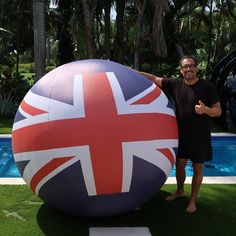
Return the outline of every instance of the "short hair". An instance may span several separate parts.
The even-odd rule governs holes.
[[[186,59],[192,59],[197,67],[198,63],[197,60],[194,56],[188,55],[186,55],[182,57],[179,63],[180,68],[182,65],[183,60]]]

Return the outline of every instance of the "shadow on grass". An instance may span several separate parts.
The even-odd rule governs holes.
[[[65,213],[52,208],[46,204],[42,205],[38,212],[37,217],[38,224],[40,228],[45,235],[89,235],[89,228],[92,227],[148,227],[154,236],[156,232],[160,233],[161,231],[163,236],[164,229],[169,220],[171,212],[169,211],[173,210],[177,213],[179,210],[183,211],[188,200],[184,197],[182,199],[176,200],[180,203],[173,205],[172,203],[168,203],[164,200],[170,193],[164,191],[160,191],[156,196],[147,203],[140,208],[125,214],[114,216],[96,218],[92,218],[76,216]]]
[[[38,212],[37,217],[38,224],[42,232],[46,235],[89,235],[89,227],[148,227],[153,236],[158,235],[172,236],[175,235],[199,235],[203,236],[208,235],[234,235],[236,228],[236,217],[232,217],[232,213],[228,212],[226,203],[226,212],[224,212],[224,206],[217,207],[213,204],[199,199],[198,204],[198,211],[193,214],[186,213],[185,210],[188,203],[188,197],[182,197],[171,202],[164,201],[165,199],[170,193],[162,190],[158,194],[145,204],[141,208],[121,215],[97,218],[92,218],[76,216],[65,213],[52,208],[45,204],[42,205]]]

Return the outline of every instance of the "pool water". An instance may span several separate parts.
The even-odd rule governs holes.
[[[15,163],[14,160],[12,152],[11,138],[0,138],[0,177],[21,177],[21,176]]]
[[[217,136],[212,138],[213,156],[213,160],[205,163],[204,170],[204,176],[236,176],[236,136]],[[0,177],[21,177],[21,176],[15,164],[12,152],[11,138],[0,138]],[[188,162],[186,169],[186,176],[192,176],[193,172],[191,162]],[[171,170],[170,176],[175,176],[175,167]]]
[[[213,159],[212,161],[205,162],[204,169],[204,176],[236,176],[236,136],[215,136],[217,137],[212,137]],[[186,167],[186,175],[188,176],[192,176],[193,172],[192,168],[192,164],[189,160]],[[175,176],[175,167],[174,167],[171,172],[170,176]]]

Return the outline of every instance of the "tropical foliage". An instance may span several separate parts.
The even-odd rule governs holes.
[[[12,72],[9,67],[5,66],[1,66],[0,83],[0,89],[1,93],[0,94],[0,117],[12,117],[15,115],[18,105],[21,101],[26,93],[33,84],[34,82],[32,78],[26,78],[19,74],[17,76],[16,72]]]
[[[136,0],[122,0],[118,1],[106,0],[99,1],[85,0],[57,0],[58,6],[53,12],[49,8],[49,0],[41,1],[33,0],[33,2],[44,2],[45,4],[40,11],[44,10],[46,18],[46,32],[45,37],[49,39],[47,47],[56,45],[58,49],[57,60],[54,59],[54,63],[62,64],[74,60],[88,58],[102,58],[117,61],[138,68],[142,67],[156,71],[163,69],[163,62],[174,66],[182,54],[195,54],[203,62],[202,66],[210,69],[218,60],[236,47],[236,3],[232,0],[201,0],[197,1],[189,0]],[[11,6],[5,1],[0,2],[0,26],[11,33],[0,34],[0,40],[9,42],[5,45],[1,44],[4,50],[8,50],[8,55],[16,50],[21,56],[30,51],[33,57],[33,5],[31,1],[13,0]],[[1,55],[5,54],[1,49]],[[14,7],[15,11],[10,10]]]
[[[90,58],[99,58],[113,60],[140,70],[167,76],[178,75],[177,69],[179,58],[184,54],[194,54],[200,62],[202,74],[208,75],[217,62],[228,53],[236,49],[236,2],[232,0],[138,0],[61,0],[34,0],[30,1],[18,0],[12,0],[10,5],[7,1],[0,1],[0,68],[7,65],[20,79],[21,73],[19,64],[35,62],[36,81],[45,73],[45,67],[51,68],[75,60]],[[57,6],[50,10],[49,6],[53,1]]]

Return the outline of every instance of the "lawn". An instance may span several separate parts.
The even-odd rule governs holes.
[[[11,134],[12,129],[13,119],[6,119],[0,118],[0,134]]]
[[[157,195],[138,210],[117,216],[98,218],[89,218],[70,215],[56,210],[43,203],[39,198],[35,196],[27,186],[1,185],[0,190],[0,235],[8,236],[17,235],[27,236],[48,235],[81,235],[79,236],[89,235],[89,227],[148,227],[151,232],[152,236],[160,235],[165,236],[171,235],[172,236],[178,235],[185,236],[209,236],[213,235],[220,236],[234,236],[236,231],[236,206],[235,202],[236,196],[236,185],[202,185],[199,195],[198,206],[198,211],[192,215],[185,212],[188,199],[184,197],[171,202],[167,202],[163,199],[174,190],[175,185],[165,185]],[[186,185],[186,193],[189,197],[190,189],[190,185]]]

